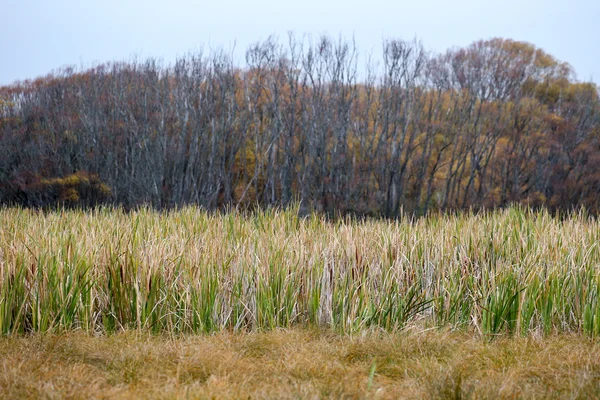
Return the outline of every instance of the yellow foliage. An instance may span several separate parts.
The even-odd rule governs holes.
[[[75,189],[71,188],[69,188],[62,191],[60,197],[61,201],[66,201],[74,203],[78,201],[79,201],[80,198],[78,193]]]
[[[76,174],[74,174],[69,176],[62,179],[57,179],[57,183],[60,185],[69,186],[75,186],[79,184],[80,182],[79,176]]]
[[[98,189],[103,196],[108,197],[112,196],[112,192],[111,188],[107,185],[103,183],[99,183],[97,186]]]

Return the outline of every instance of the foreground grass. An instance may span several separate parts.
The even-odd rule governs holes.
[[[225,215],[209,214],[194,207],[163,213],[145,209],[130,213],[108,209],[87,212],[69,211],[46,213],[20,209],[0,209],[0,334],[14,334],[82,330],[93,335],[133,329],[141,331],[176,334],[310,327],[350,333],[379,328],[391,332],[402,330],[407,324],[429,327],[447,327],[491,336],[572,333],[600,336],[600,223],[580,212],[560,221],[546,213],[515,208],[476,215],[432,216],[419,219],[403,218],[397,221],[349,220],[330,222],[318,217],[298,218],[295,211],[267,211],[249,216],[234,212]]]
[[[246,334],[221,333],[207,336],[192,336],[173,339],[161,336],[128,332],[106,337],[94,337],[81,333],[0,338],[0,392],[4,398],[360,398],[598,398],[600,394],[600,343],[579,336],[563,335],[548,337],[542,340],[531,338],[507,338],[491,342],[463,333],[428,332],[392,334],[371,334],[352,337],[296,329]]]

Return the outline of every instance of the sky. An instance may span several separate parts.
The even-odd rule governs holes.
[[[162,59],[168,65],[179,56],[202,49],[222,48],[233,51],[237,64],[243,65],[245,48],[274,34],[283,44],[289,31],[301,36],[305,34],[315,37],[325,34],[355,39],[361,55],[380,53],[382,39],[393,38],[408,40],[417,37],[429,51],[442,52],[449,48],[466,46],[477,40],[498,37],[529,42],[573,66],[578,79],[600,82],[600,0],[425,0],[397,1],[389,0],[305,0],[292,2],[283,0],[251,0],[243,1],[223,0],[203,1],[181,0],[0,0],[0,85],[44,75],[63,66],[89,67],[102,62],[151,57]]]

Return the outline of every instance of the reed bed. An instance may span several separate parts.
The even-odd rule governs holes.
[[[600,336],[600,223],[582,211],[558,220],[547,212],[518,208],[476,214],[436,215],[420,218],[402,217],[396,220],[358,220],[350,218],[331,221],[317,215],[299,219],[296,210],[268,210],[258,213],[230,212],[216,215],[191,207],[165,212],[143,209],[131,212],[107,208],[90,211],[60,211],[45,213],[29,209],[9,208],[0,210],[0,331],[3,335],[80,330],[94,335],[134,329],[158,333],[181,334],[225,331],[242,332],[296,327],[325,329],[346,333],[374,330],[397,331],[409,326],[471,331],[494,337],[498,335],[548,335],[560,332]]]

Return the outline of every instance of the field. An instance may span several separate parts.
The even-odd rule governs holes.
[[[596,397],[600,390],[600,280],[600,223],[582,211],[560,219],[545,212],[516,208],[479,214],[465,213],[418,218],[402,217],[395,221],[344,219],[329,221],[317,215],[298,219],[296,210],[283,211],[208,213],[192,207],[164,213],[145,209],[126,213],[119,209],[43,212],[14,208],[0,210],[0,333],[0,391],[11,397],[87,397],[91,396],[144,397],[290,397],[418,397],[441,398],[476,397]]]
[[[581,336],[563,335],[544,338],[500,338],[491,343],[469,333],[457,332],[421,331],[360,336],[342,336],[331,333],[294,329],[245,334],[219,333],[207,336],[188,336],[175,338],[129,332],[103,337],[94,337],[81,333],[6,338],[0,341],[0,392],[3,398],[244,398],[303,399],[336,398],[356,399],[361,398],[391,399],[528,398],[583,399],[598,398],[600,390],[600,345]]]

